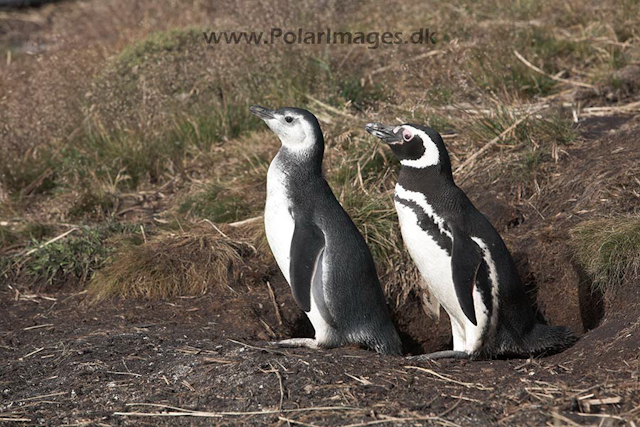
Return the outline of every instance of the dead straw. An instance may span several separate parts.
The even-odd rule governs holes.
[[[553,80],[564,83],[570,84],[576,86],[593,89],[597,88],[593,85],[589,84],[561,78],[547,73],[541,69],[537,67],[525,59],[518,51],[514,50],[515,56],[525,65],[531,69]]]
[[[530,112],[524,116],[519,119],[506,129],[497,136],[491,140],[487,143],[481,148],[464,161],[461,165],[458,166],[454,172],[455,176],[461,174],[464,170],[466,168],[471,166],[475,163],[476,159],[493,146],[509,133],[514,130],[517,126],[527,119],[532,115],[539,112],[548,107],[547,105],[546,105]]]
[[[434,376],[444,381],[452,383],[463,386],[469,388],[474,388],[485,391],[489,391],[495,389],[492,387],[487,387],[481,384],[469,383],[459,381],[445,376],[434,371],[433,370],[417,366],[404,366],[404,368],[410,369],[414,369]]]
[[[114,412],[114,415],[123,416],[167,417],[175,417],[186,416],[210,418],[218,418],[226,416],[253,416],[268,415],[286,413],[293,413],[313,411],[361,411],[361,408],[341,406],[325,407],[312,407],[289,409],[285,409],[258,411],[237,412],[233,411],[220,412],[196,411],[167,405],[146,403],[127,403],[126,406],[148,406],[169,409],[173,411],[149,413],[151,412]]]

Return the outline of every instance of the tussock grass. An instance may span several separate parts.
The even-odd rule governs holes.
[[[398,230],[397,215],[391,197],[382,197],[376,194],[367,193],[357,188],[343,188],[340,201],[347,211],[356,225],[362,233],[379,265],[384,267],[401,249],[397,236]]]
[[[483,48],[474,51],[471,67],[472,77],[480,87],[485,90],[505,92],[513,95],[518,94],[522,97],[545,96],[555,92],[558,85],[557,81],[535,72],[517,60],[512,53],[514,49],[551,75],[555,74],[563,70],[567,62],[575,62],[585,61],[591,55],[595,55],[595,51],[589,51],[588,44],[557,36],[553,27],[533,25],[527,28],[517,31],[512,43],[499,45],[495,50]],[[498,37],[507,37],[514,30],[502,27],[496,30]]]
[[[358,74],[344,76],[334,70],[331,63],[322,52],[301,50],[272,52],[261,46],[256,46],[252,55],[243,54],[239,59],[237,50],[221,46],[214,52],[206,48],[200,29],[186,28],[155,33],[125,48],[111,59],[95,79],[85,109],[86,118],[66,141],[52,140],[20,157],[7,158],[8,162],[0,161],[0,182],[14,197],[44,193],[80,191],[81,195],[70,211],[72,217],[81,217],[85,214],[108,217],[118,193],[161,184],[188,170],[194,163],[208,156],[210,164],[217,162],[221,145],[263,125],[247,110],[251,104],[262,103],[276,107],[291,105],[304,106],[307,101],[305,94],[314,93],[337,105],[348,103],[362,107],[381,95],[377,86],[361,85]]]
[[[112,257],[110,263],[96,274],[88,286],[88,291],[98,299],[117,296],[122,297],[166,298],[187,295],[201,295],[210,290],[231,287],[251,273],[250,263],[256,261],[256,251],[251,244],[240,241],[235,241],[217,234],[210,229],[193,229],[179,235],[171,234],[163,234],[142,245],[125,245]]]
[[[603,293],[614,293],[623,285],[637,286],[640,279],[640,217],[636,216],[591,220],[580,223],[572,231],[572,240],[577,260],[585,269],[593,281],[593,287]]]
[[[264,207],[264,197],[268,167],[280,144],[273,132],[263,130],[242,136],[226,142],[208,155],[200,157],[196,170],[207,170],[203,177],[207,180],[203,183],[194,183],[188,195],[180,200],[177,213],[193,219],[198,218],[208,219],[216,223],[230,223],[261,215]]]
[[[194,41],[201,39],[203,38],[202,29],[193,27],[185,28],[174,28],[164,31],[155,32],[143,39],[126,46],[117,56],[110,65],[117,73],[125,74],[133,69],[134,67],[147,66],[150,61],[159,62],[166,58],[170,53],[184,55],[184,50],[195,47]]]
[[[559,110],[554,110],[543,114],[537,114],[530,116],[516,127],[512,133],[506,136],[502,141],[502,145],[509,145],[517,147],[537,147],[555,142],[561,145],[565,145],[574,141],[577,135],[575,128],[566,114]],[[496,109],[471,121],[467,129],[469,137],[479,141],[487,141],[499,135],[517,121],[522,116],[523,112],[517,113],[512,109],[507,108],[505,104]]]
[[[401,305],[407,294],[419,284],[411,261],[408,257],[401,239],[396,210],[393,201],[393,189],[395,185],[398,162],[382,143],[366,136],[353,135],[351,131],[346,131],[337,136],[334,141],[333,152],[327,155],[328,174],[327,178],[336,196],[362,234],[370,248],[376,264],[379,275],[387,293],[398,299],[393,303],[397,306]]]
[[[314,49],[273,50],[261,45],[244,50],[228,45],[207,46],[204,41],[202,29],[186,28],[156,33],[124,49],[113,58],[94,83],[95,97],[102,101],[92,106],[101,123],[109,123],[109,131],[139,129],[151,134],[164,129],[163,123],[171,121],[177,111],[196,111],[192,116],[207,118],[212,122],[206,124],[210,134],[230,138],[251,129],[256,123],[246,107],[260,102],[275,105],[299,105],[304,103],[304,93],[323,92],[329,88],[336,94],[350,94],[342,80],[334,77],[321,52]]]
[[[483,1],[469,7],[480,21],[475,24],[482,29],[482,36],[477,44],[470,48],[469,76],[481,89],[502,97],[506,95],[524,99],[550,95],[564,88],[555,81],[528,68],[514,57],[512,50],[516,50],[531,62],[549,74],[570,78],[577,76],[589,83],[600,84],[604,77],[634,60],[638,49],[623,46],[622,40],[637,40],[639,34],[631,28],[638,25],[637,17],[639,10],[638,2],[622,2],[609,9],[607,23],[598,18],[598,9],[584,4],[580,6],[574,5],[569,7],[570,11],[553,3],[525,2],[489,2]],[[473,28],[474,24],[469,23],[469,27]]]
[[[393,187],[391,177],[392,155],[384,152],[384,147],[377,143],[357,137],[348,142],[344,142],[338,149],[343,153],[332,160],[329,181],[337,198],[356,224],[371,247],[374,257],[381,261],[397,250],[397,244],[393,239],[397,226],[397,217],[392,200],[392,192],[386,190]],[[339,159],[338,165],[332,162]]]

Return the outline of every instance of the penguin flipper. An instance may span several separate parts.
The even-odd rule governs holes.
[[[474,325],[477,325],[473,296],[473,291],[476,281],[477,274],[483,260],[482,254],[478,245],[463,231],[456,227],[452,227],[453,237],[452,257],[451,262],[453,282],[457,297],[463,312]]]
[[[300,220],[296,220],[290,251],[290,272],[291,286],[294,299],[300,308],[306,312],[311,311],[311,291],[314,284],[314,277],[323,270],[317,265],[322,262],[322,255],[324,251],[325,242],[323,233],[316,225],[308,221]]]
[[[322,277],[323,275],[324,247],[320,253],[316,265],[316,270],[311,283],[311,289],[314,301],[322,317],[331,327],[336,328],[337,326],[326,304],[324,288]]]

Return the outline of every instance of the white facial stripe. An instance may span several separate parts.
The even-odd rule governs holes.
[[[438,226],[441,232],[445,234],[450,238],[452,238],[452,234],[445,228],[444,223],[444,219],[437,215],[422,193],[418,192],[411,191],[406,189],[399,184],[396,184],[395,190],[395,194],[399,197],[413,202],[420,206],[423,210]]]
[[[439,151],[436,145],[426,133],[421,130],[409,126],[405,126],[405,128],[409,129],[413,132],[414,136],[419,136],[423,142],[425,151],[419,159],[409,159],[401,160],[400,163],[405,166],[416,168],[424,168],[435,165],[439,163]]]

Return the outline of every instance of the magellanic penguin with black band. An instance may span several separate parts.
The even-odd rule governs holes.
[[[451,321],[453,340],[453,351],[442,351],[417,357],[427,359],[450,358],[490,358],[504,356],[526,356],[557,352],[573,344],[576,339],[566,327],[541,324],[537,321],[535,311],[516,270],[515,264],[503,240],[485,216],[478,211],[464,193],[454,182],[449,156],[441,137],[435,130],[421,125],[409,124],[391,126],[370,122],[364,129],[388,144],[401,164],[394,200],[398,214],[403,240],[429,291],[447,312]]]

